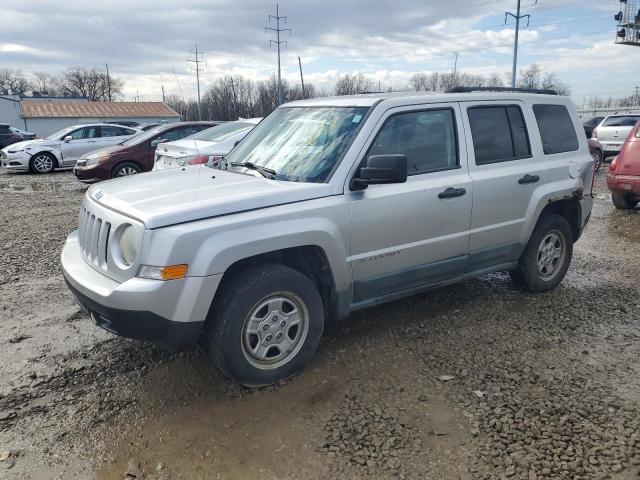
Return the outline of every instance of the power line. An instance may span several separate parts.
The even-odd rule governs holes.
[[[528,27],[530,20],[530,14],[525,14],[521,15],[521,0],[517,0],[517,12],[515,15],[510,12],[505,12],[505,25],[506,25],[508,16],[513,17],[516,21],[515,33],[514,48],[513,58],[512,75],[512,88],[515,88],[516,84],[517,66],[518,45],[520,24],[520,20],[526,18]],[[535,2],[537,5],[537,0]]]
[[[197,80],[197,89],[198,111],[198,119],[202,120],[201,102],[200,89],[200,83],[199,76],[201,72],[204,72],[204,69],[200,67],[200,63],[207,63],[201,58],[204,52],[198,51],[198,46],[196,42],[195,47],[195,52],[190,51],[190,55],[188,59],[187,58],[187,63],[191,63],[195,64],[194,70],[196,74]],[[191,57],[193,54],[193,58]]]
[[[276,28],[270,27],[269,26],[265,27],[265,31],[272,31],[276,33],[276,40],[270,39],[270,46],[274,44],[277,46],[277,53],[278,51],[277,59],[278,63],[277,82],[278,105],[282,104],[282,95],[281,72],[281,60],[280,49],[282,44],[287,45],[287,41],[280,41],[280,32],[288,31],[291,36],[291,28],[280,29],[280,21],[283,20],[285,24],[288,17],[279,15],[279,5],[276,3],[276,15],[269,15],[268,20],[270,25],[272,19],[276,21]]]

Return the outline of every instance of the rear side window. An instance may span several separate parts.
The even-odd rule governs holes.
[[[456,168],[459,164],[458,160],[456,134],[454,115],[452,109],[435,109],[423,111],[400,113],[390,116],[382,126],[368,152],[368,156],[390,154],[404,154],[407,158],[408,175],[413,175]]]
[[[540,104],[533,107],[534,112],[540,133],[544,154],[554,154],[579,150],[579,145],[573,122],[569,113],[565,106],[559,105]]]
[[[125,130],[119,127],[111,126],[102,126],[101,129],[102,137],[111,137],[127,135],[128,133],[125,132]]]
[[[468,114],[475,154],[476,165],[483,165],[531,157],[531,150],[525,121],[520,106],[488,106],[486,107],[472,107],[468,109]]]

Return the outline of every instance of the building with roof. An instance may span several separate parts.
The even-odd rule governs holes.
[[[51,134],[68,126],[89,123],[129,121],[135,121],[141,124],[161,122],[172,122],[181,120],[179,114],[162,102],[90,102],[85,98],[47,97],[22,97],[5,95],[0,97],[0,123],[8,123],[18,128],[32,132],[41,137]]]

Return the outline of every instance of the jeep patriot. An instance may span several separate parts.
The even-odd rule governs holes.
[[[153,172],[106,182],[88,189],[80,211],[79,228],[68,236],[61,255],[64,277],[78,302],[96,324],[118,335],[146,340],[173,350],[204,340],[213,362],[231,379],[248,386],[264,386],[295,375],[312,359],[327,321],[348,317],[353,311],[492,272],[507,271],[516,284],[531,292],[545,292],[560,284],[571,262],[573,248],[589,218],[592,205],[593,164],[577,113],[568,97],[514,90],[498,92],[457,88],[444,94],[388,93],[305,100],[282,105],[262,121],[219,164]]]

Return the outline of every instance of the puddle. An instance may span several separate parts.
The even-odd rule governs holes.
[[[76,185],[58,181],[44,183],[40,182],[18,183],[0,182],[0,191],[5,191],[25,193],[58,192],[61,191],[77,191],[83,186],[79,185]]]

